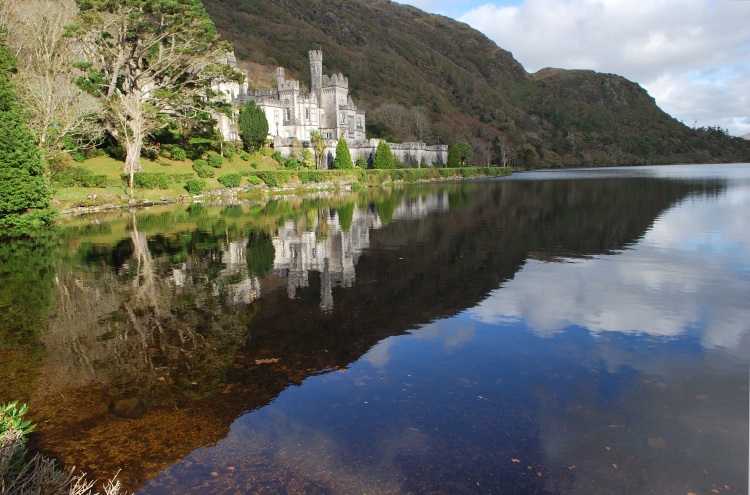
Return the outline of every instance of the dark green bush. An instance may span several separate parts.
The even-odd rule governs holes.
[[[229,174],[225,174],[219,177],[218,182],[228,188],[237,187],[241,184],[242,176],[238,173],[231,173]]]
[[[289,170],[297,170],[299,167],[299,163],[297,159],[293,157],[289,157],[284,160],[283,167]]]
[[[207,164],[214,168],[221,168],[223,163],[223,158],[220,154],[213,151],[209,151],[206,156]]]
[[[172,159],[179,161],[184,161],[187,157],[187,151],[179,147],[175,146],[176,147],[173,147],[171,151],[171,155]]]
[[[239,157],[244,161],[249,161],[250,159],[250,154],[244,150],[239,152]]]
[[[191,179],[186,182],[185,188],[188,193],[195,195],[201,194],[205,188],[206,184],[206,181],[201,179]]]

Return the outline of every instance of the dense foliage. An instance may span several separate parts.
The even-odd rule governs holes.
[[[68,35],[77,41],[83,59],[76,65],[83,71],[78,84],[101,101],[105,109],[103,120],[106,130],[126,151],[125,172],[140,171],[140,154],[147,138],[168,125],[171,120],[192,118],[198,108],[205,108],[212,100],[205,98],[213,81],[242,78],[227,65],[220,63],[229,48],[228,44],[221,41],[214,25],[199,0],[76,0],[80,11],[75,25],[69,26]]]
[[[261,146],[268,136],[268,123],[265,114],[261,108],[256,105],[253,100],[240,108],[238,123],[239,133],[243,142],[244,146],[247,151],[253,150]]]
[[[389,146],[382,140],[378,145],[376,149],[376,153],[373,162],[373,167],[376,169],[391,169],[395,168],[395,159]]]
[[[345,139],[343,137],[338,140],[336,148],[336,156],[333,163],[333,168],[341,170],[346,169],[350,169],[354,168],[354,164],[352,160],[349,148]]]
[[[0,237],[18,236],[30,233],[52,221],[54,214],[50,207],[50,195],[44,175],[45,168],[33,135],[26,124],[24,112],[18,100],[16,89],[11,77],[16,67],[16,61],[6,46],[0,44]]]

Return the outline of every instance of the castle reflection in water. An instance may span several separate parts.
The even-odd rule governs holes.
[[[297,290],[310,287],[311,272],[317,272],[320,277],[320,307],[327,311],[333,309],[333,287],[351,287],[356,279],[355,267],[360,256],[370,245],[370,231],[383,228],[384,224],[374,204],[367,207],[355,206],[350,224],[346,230],[342,229],[338,211],[333,209],[322,209],[311,225],[309,218],[287,219],[273,238],[275,253],[272,274],[286,279],[288,296],[291,300],[296,297]],[[261,283],[259,278],[249,273],[246,261],[247,242],[237,241],[226,244],[221,252],[223,267],[219,280],[238,279],[242,281],[231,284],[215,284],[214,295],[224,294],[228,305],[248,304],[261,297]],[[448,194],[443,191],[403,200],[395,207],[390,221],[417,221],[434,212],[445,212],[449,210]],[[173,269],[173,281],[178,288],[186,283],[186,267]]]

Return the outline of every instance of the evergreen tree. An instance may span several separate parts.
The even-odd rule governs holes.
[[[459,153],[460,161],[461,166],[467,166],[467,162],[469,162],[473,156],[474,151],[472,146],[468,143],[464,141],[458,141],[454,146]]]
[[[376,169],[391,169],[395,168],[395,159],[390,148],[385,141],[381,141],[378,145],[376,151],[375,157],[373,163],[373,167]]]
[[[17,67],[16,60],[0,38],[0,237],[12,237],[30,233],[42,226],[47,225],[54,219],[54,213],[50,206],[50,194],[43,174],[45,170],[39,150],[35,144],[35,139],[27,125],[23,109],[18,100],[15,86],[11,78]]]
[[[350,151],[347,143],[343,137],[338,140],[336,148],[336,158],[334,159],[333,166],[334,169],[353,169],[354,165],[352,161]]]
[[[240,135],[246,150],[250,151],[262,145],[268,135],[268,123],[264,111],[254,103],[254,100],[245,104],[240,110],[238,120],[238,126]]]
[[[460,151],[455,145],[450,147],[448,154],[447,167],[456,168],[461,166],[461,156]]]

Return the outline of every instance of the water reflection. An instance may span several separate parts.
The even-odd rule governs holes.
[[[690,440],[720,458],[719,448],[734,456],[743,446],[720,432],[714,444],[691,437],[710,420],[736,432],[747,412],[735,393],[746,384],[747,327],[736,327],[747,316],[747,232],[730,228],[743,222],[744,197],[722,177],[691,181],[631,177],[614,180],[519,180],[417,187],[359,194],[277,199],[254,205],[193,205],[73,220],[66,227],[50,296],[57,306],[48,329],[39,329],[38,344],[47,349],[33,386],[6,385],[12,397],[29,400],[40,426],[35,445],[104,479],[120,468],[130,487],[145,485],[144,493],[347,493],[510,492],[565,493],[679,491],[674,478],[657,473],[658,466],[699,484],[684,471],[696,469]],[[712,472],[712,478],[736,485],[741,456]],[[724,347],[733,346],[735,355],[729,364]],[[602,446],[618,450],[611,460]],[[662,462],[666,448],[675,461]]]
[[[750,278],[740,275],[750,273],[750,232],[745,228],[750,204],[750,188],[741,186],[728,192],[720,198],[692,196],[659,217],[639,242],[637,249],[624,250],[616,255],[572,260],[557,265],[530,259],[515,277],[470,311],[478,320],[485,322],[524,321],[529,328],[540,335],[550,335],[572,326],[581,326],[592,332],[629,332],[647,334],[658,337],[675,337],[685,335],[699,339],[702,347],[738,349],[750,326],[750,308],[746,302],[750,289]]]

